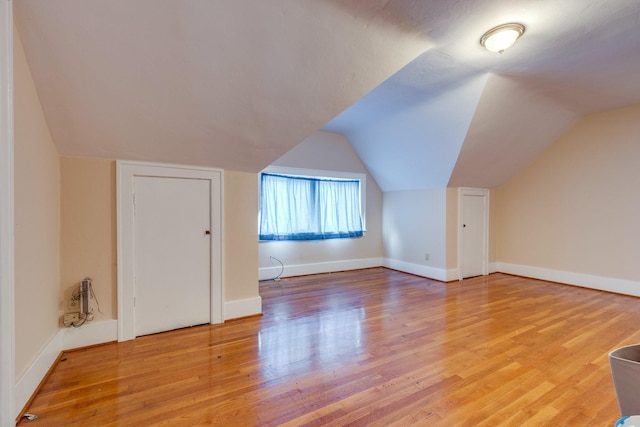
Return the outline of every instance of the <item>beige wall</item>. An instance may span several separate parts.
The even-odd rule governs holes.
[[[65,311],[71,290],[85,277],[92,277],[94,290],[99,301],[102,315],[95,310],[95,321],[117,318],[117,296],[116,195],[115,160],[76,158],[62,158],[61,164],[62,188],[62,266],[59,311]],[[224,172],[224,240],[223,245],[225,301],[249,298],[258,296],[257,247],[257,174],[229,171]]]
[[[334,133],[324,132],[317,132],[276,161],[273,165],[306,169],[358,173],[366,174],[366,232],[364,237],[353,239],[330,239],[322,241],[281,241],[259,242],[259,262],[261,268],[275,266],[271,263],[270,256],[278,258],[286,265],[298,265],[366,259],[382,257],[382,192],[345,137]]]
[[[497,261],[502,262],[636,281],[640,280],[640,222],[638,218],[640,210],[640,193],[637,188],[640,181],[640,104],[630,107],[593,115],[586,117],[562,137],[531,165],[501,187],[496,190],[497,216]]]
[[[258,297],[258,233],[257,229],[258,207],[258,181],[257,174],[231,171],[224,171],[224,256],[224,282],[225,302]]]
[[[497,262],[498,229],[499,219],[498,209],[499,205],[499,192],[495,189],[491,189],[489,195],[489,232],[488,236],[489,242],[488,241],[489,247],[488,262],[493,263]]]
[[[97,305],[92,303],[94,310],[94,321],[117,318],[116,288],[117,284],[116,258],[115,161],[102,159],[70,158],[63,157],[61,161],[62,211],[62,235],[61,242],[62,254],[59,310],[61,315],[67,309],[72,290],[86,277],[90,277],[102,313],[98,312]]]
[[[14,55],[15,175],[15,344],[16,376],[19,378],[56,333],[58,328],[58,294],[60,274],[60,170],[59,156],[50,135],[37,95],[18,35],[14,31]]]

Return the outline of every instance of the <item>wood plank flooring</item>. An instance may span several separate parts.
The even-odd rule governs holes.
[[[293,278],[261,283],[264,315],[211,326],[200,326],[66,353],[27,410],[40,416],[36,421],[21,420],[19,426],[205,426],[517,426],[612,426],[620,416],[609,370],[608,351],[623,345],[640,342],[640,299],[500,274],[446,284],[382,268],[364,270]]]

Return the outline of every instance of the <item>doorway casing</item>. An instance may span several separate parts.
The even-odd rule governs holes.
[[[458,213],[457,236],[457,252],[458,264],[459,280],[463,280],[463,265],[464,261],[463,256],[463,247],[464,243],[463,234],[463,205],[465,196],[478,196],[483,198],[484,202],[484,208],[482,214],[483,231],[482,244],[483,251],[482,258],[482,275],[487,275],[489,272],[489,264],[488,260],[489,256],[489,189],[477,188],[460,187],[458,191]]]
[[[0,91],[0,425],[11,425],[20,409],[15,407],[15,320],[14,225],[14,133],[13,78],[13,14],[12,1],[3,1],[0,5]]]
[[[117,252],[118,272],[117,277],[118,341],[127,341],[135,338],[135,309],[134,304],[135,268],[133,223],[134,225],[134,180],[135,176],[197,179],[205,179],[211,181],[211,281],[211,296],[210,307],[212,324],[223,322],[223,297],[222,226],[222,203],[223,171],[219,169],[189,166],[128,161],[117,161]]]

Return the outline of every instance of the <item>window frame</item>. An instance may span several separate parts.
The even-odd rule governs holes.
[[[287,175],[295,177],[328,178],[326,179],[350,179],[360,181],[360,212],[362,220],[362,225],[363,237],[366,236],[367,229],[366,222],[366,173],[321,170],[280,166],[276,166],[272,165],[264,169],[258,173],[258,209],[261,210],[262,178],[263,173]],[[297,241],[306,242],[322,241],[322,239],[318,240],[259,240],[260,243],[269,242],[283,242],[281,241],[293,242]],[[260,220],[258,216],[258,228]],[[348,240],[350,238],[343,238]]]

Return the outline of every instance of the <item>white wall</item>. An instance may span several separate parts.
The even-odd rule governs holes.
[[[280,265],[275,261],[271,260],[270,256],[278,258],[285,264],[284,277],[288,276],[371,267],[381,265],[383,252],[381,226],[382,194],[376,183],[344,137],[337,134],[326,132],[317,132],[280,158],[272,165],[317,170],[362,173],[367,174],[366,215],[366,234],[363,238],[347,239],[333,239],[318,241],[281,241],[259,242],[259,256],[260,276],[262,280],[274,277],[280,272]]]
[[[384,192],[383,210],[384,248],[386,260],[386,266],[411,273],[440,280],[447,280],[446,232],[447,216],[447,188],[439,189],[415,190]],[[430,255],[429,260],[425,259],[426,254]]]

